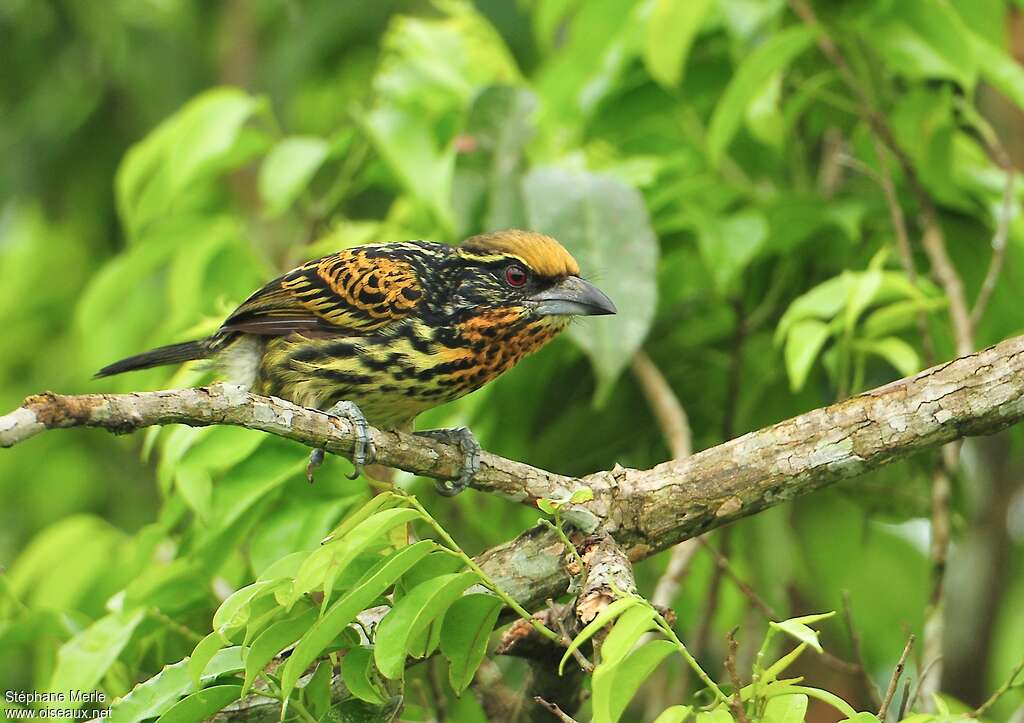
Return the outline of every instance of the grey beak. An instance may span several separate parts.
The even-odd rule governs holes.
[[[609,297],[593,285],[576,276],[569,276],[560,282],[534,295],[530,300],[534,306],[535,313],[542,315],[605,315],[618,313],[616,307]]]

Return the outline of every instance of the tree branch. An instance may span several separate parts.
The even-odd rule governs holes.
[[[1016,337],[977,353],[939,365],[913,376],[749,434],[681,460],[668,462],[644,471],[618,467],[575,480],[485,453],[475,487],[526,501],[543,496],[559,497],[584,484],[594,490],[595,500],[567,508],[565,518],[584,529],[611,532],[635,562],[685,539],[912,454],[967,436],[996,432],[1024,418],[1024,337]],[[29,397],[21,408],[0,418],[0,446],[10,446],[52,427],[93,426],[123,432],[152,425],[182,423],[197,426],[228,424],[258,429],[347,456],[351,454],[354,433],[347,421],[276,399],[250,395],[239,388],[222,385],[200,389],[113,395],[62,396],[50,393]],[[563,546],[554,533],[535,527],[512,541],[483,553],[477,560],[499,585],[528,608],[563,593],[569,579],[561,563]],[[429,477],[454,476],[461,462],[461,452],[449,445],[400,433],[370,430],[380,463]]]

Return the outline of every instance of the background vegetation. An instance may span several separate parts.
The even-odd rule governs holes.
[[[427,238],[452,242],[481,230],[525,226],[557,235],[620,308],[619,317],[574,325],[571,333],[482,391],[421,418],[421,427],[466,423],[490,451],[565,474],[654,465],[671,455],[632,364],[641,350],[659,368],[688,414],[696,450],[953,357],[964,343],[979,347],[1021,332],[1024,238],[1009,166],[1020,160],[1024,73],[1013,57],[1023,42],[1019,4],[1008,0],[862,0],[814,5],[843,62],[822,51],[815,27],[783,0],[526,0],[333,2],[8,0],[0,5],[0,314],[0,406],[7,410],[35,391],[125,391],[200,383],[203,371],[162,369],[98,382],[89,378],[101,365],[139,350],[207,333],[252,289],[298,261],[369,240]],[[369,494],[365,481],[346,481],[347,462],[329,459],[313,487],[304,482],[305,449],[247,430],[171,428],[121,439],[94,430],[50,434],[0,454],[0,681],[4,689],[101,688],[113,699],[191,653],[223,600],[290,553],[307,553]],[[946,508],[938,456],[927,455],[756,516],[707,538],[730,561],[729,575],[699,548],[670,604],[678,616],[674,630],[715,679],[725,681],[726,633],[739,627],[738,665],[745,678],[768,624],[732,576],[745,580],[779,617],[841,609],[846,591],[868,674],[883,691],[910,632],[922,638],[926,619],[943,620],[941,700],[922,695],[917,708],[974,709],[1008,678],[1024,652],[1024,493],[1020,429],[967,445],[951,482],[952,543],[946,565],[929,529]],[[471,555],[529,528],[540,513],[475,492],[443,501],[426,481],[398,477]],[[405,719],[482,720],[480,703],[419,664],[407,674]],[[981,294],[993,254],[1005,261],[967,339],[949,319],[951,278],[928,245],[929,207],[970,306]],[[644,722],[701,687],[682,660],[671,657],[623,715]],[[873,703],[861,677],[816,656],[802,656],[793,671],[866,711]],[[819,623],[825,648],[841,658],[857,659],[841,615]],[[670,559],[666,553],[637,566],[640,592],[651,596]],[[1023,702],[1011,689],[986,714],[1005,721]],[[524,677],[520,661],[496,660],[513,691]],[[808,720],[837,720],[840,714],[814,699]],[[918,646],[908,666],[915,681],[926,664]]]

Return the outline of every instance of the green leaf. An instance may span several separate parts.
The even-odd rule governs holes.
[[[594,494],[592,489],[588,487],[582,487],[573,491],[568,501],[573,504],[580,504],[584,502],[591,501],[594,499]]]
[[[812,319],[805,319],[794,324],[790,329],[786,340],[785,355],[786,370],[789,377],[791,389],[795,392],[801,390],[820,351],[830,335],[829,326],[823,322]]]
[[[239,139],[242,125],[263,106],[263,102],[235,88],[217,88],[205,92],[194,98],[140,142],[130,149],[118,170],[116,184],[118,212],[130,234],[136,237],[147,224],[167,215],[184,194],[194,192],[196,184],[243,160],[232,156],[232,151]]]
[[[764,714],[764,723],[803,723],[808,705],[807,695],[787,695],[770,698],[767,702]]]
[[[386,540],[387,533],[392,529],[421,517],[421,513],[414,509],[406,508],[392,508],[380,511],[359,523],[340,539],[335,539],[312,552],[296,574],[289,599],[293,601],[310,591],[323,587],[325,594],[325,604],[328,599],[334,582],[352,560],[371,545]]]
[[[753,211],[744,211],[729,217],[708,219],[698,225],[698,246],[720,294],[726,294],[734,287],[743,271],[762,249],[768,234],[768,224],[763,214]]]
[[[882,339],[858,340],[855,346],[858,350],[880,356],[900,372],[902,376],[911,376],[921,370],[921,361],[918,352],[908,343],[897,337],[887,337]]]
[[[222,637],[215,631],[207,635],[198,643],[189,657],[187,668],[194,687],[198,688],[204,670],[213,658],[225,645]]]
[[[858,712],[855,716],[844,719],[850,723],[878,723],[879,719],[876,715],[868,712]],[[910,723],[913,717],[914,716],[909,716],[902,719],[899,723]]]
[[[728,708],[721,706],[709,712],[699,712],[696,717],[696,723],[733,723],[733,718]]]
[[[647,20],[643,51],[644,62],[652,77],[661,85],[671,88],[678,86],[682,78],[690,48],[703,23],[711,4],[711,0],[655,0]]]
[[[645,605],[638,605],[628,610],[620,616],[601,645],[600,650],[602,665],[612,665],[623,659],[632,649],[641,636],[654,626],[655,610]]]
[[[639,687],[665,658],[677,650],[675,644],[666,640],[652,640],[631,653],[618,662],[609,664],[602,663],[595,670],[592,683],[593,693],[593,723],[616,723],[619,719]]]
[[[787,309],[779,323],[775,336],[776,343],[780,343],[787,336],[792,325],[802,320],[810,318],[824,320],[832,319],[842,310],[848,301],[850,289],[853,283],[853,274],[844,273],[823,282],[795,299]]]
[[[474,571],[444,575],[419,585],[398,601],[376,628],[374,655],[376,664],[382,675],[390,679],[397,679],[403,676],[406,657],[415,638],[426,630],[428,625],[443,614],[468,587],[479,582],[479,577]]]
[[[357,615],[375,600],[409,569],[438,546],[433,541],[424,540],[399,550],[376,571],[332,605],[322,617],[305,633],[286,663],[281,675],[281,687],[284,695],[289,695],[299,677],[316,657],[349,625],[354,621]]]
[[[765,670],[761,678],[762,681],[769,683],[777,679],[779,675],[783,672],[803,653],[807,646],[807,643],[800,643],[797,647],[779,659]]]
[[[815,30],[803,25],[796,25],[777,32],[751,53],[747,55],[736,70],[713,112],[705,141],[709,160],[717,167],[744,118],[748,106],[758,90],[773,75],[781,71],[814,42]]]
[[[865,38],[895,72],[914,78],[927,79],[941,78],[956,81],[969,91],[974,88],[978,67],[974,46],[970,40],[971,32],[948,3],[928,0],[901,0],[891,5],[884,13],[875,14],[878,20],[865,31]]]
[[[845,324],[847,329],[852,331],[864,310],[874,302],[881,289],[884,277],[881,271],[875,270],[870,270],[856,275],[845,310]]]
[[[812,629],[808,625],[831,617],[836,613],[831,613],[816,614],[799,617],[780,622],[770,621],[770,625],[773,629],[782,631],[801,642],[807,644],[820,653],[822,649],[818,638],[818,632]]]
[[[916,323],[917,316],[922,313],[927,313],[944,308],[947,302],[944,296],[920,300],[916,299],[895,302],[872,311],[863,322],[862,329],[865,336],[878,338],[913,327]]]
[[[275,586],[281,585],[281,580],[266,580],[256,582],[241,588],[230,595],[218,608],[213,617],[212,627],[225,641],[232,632],[245,626],[249,619],[251,603],[261,595],[271,592]]]
[[[599,403],[607,398],[617,378],[644,340],[653,320],[656,302],[656,272],[658,245],[641,195],[615,178],[583,172],[574,173],[553,168],[540,168],[532,171],[524,182],[529,227],[559,239],[579,262],[584,276],[598,276],[600,288],[618,305],[618,315],[580,319],[569,328],[568,334],[589,357],[597,378],[595,400]]]
[[[1005,50],[993,44],[987,39],[971,31],[967,36],[982,75],[986,81],[996,88],[1020,109],[1024,109],[1024,68]]]
[[[372,665],[373,655],[372,648],[363,646],[353,648],[346,653],[341,664],[341,677],[347,688],[356,698],[375,705],[383,705],[385,701],[384,697],[372,681]]]
[[[665,710],[655,719],[654,723],[681,723],[691,716],[693,712],[692,706],[675,705]]]
[[[488,640],[502,607],[502,601],[493,595],[473,593],[462,596],[451,605],[442,625],[440,643],[441,652],[449,661],[449,681],[454,691],[459,695],[470,684],[486,652]]]
[[[256,677],[273,658],[297,640],[312,627],[317,618],[317,609],[311,607],[283,620],[274,622],[255,638],[245,657],[245,673],[242,695],[247,695]]]
[[[200,723],[210,718],[216,713],[232,702],[240,698],[241,686],[235,685],[221,685],[207,688],[196,692],[186,697],[174,705],[157,719],[157,723]]]
[[[331,707],[331,683],[333,675],[333,664],[327,660],[319,663],[310,679],[303,688],[303,695],[312,714],[317,720],[321,720]]]
[[[181,696],[194,689],[187,669],[188,659],[166,666],[159,673],[136,686],[124,697],[111,703],[110,723],[135,723],[147,719],[157,717],[169,709]],[[235,646],[219,651],[207,667],[203,680],[212,680],[218,676],[239,671],[243,666],[240,646]]]
[[[101,618],[58,648],[56,664],[47,689],[51,691],[66,691],[71,690],[88,691],[93,690],[130,640],[136,628],[146,615],[141,611],[111,613]],[[60,703],[59,705],[76,709],[81,706],[81,701]]]
[[[561,504],[553,500],[545,498],[540,498],[536,500],[536,505],[541,511],[550,516],[554,516],[561,506]]]
[[[261,165],[259,177],[259,193],[269,216],[276,216],[286,211],[305,189],[328,156],[330,149],[329,143],[322,138],[307,136],[295,136],[282,139],[272,148]]]
[[[568,660],[572,654],[576,650],[606,625],[614,620],[620,615],[634,606],[644,604],[639,599],[632,597],[623,597],[612,602],[599,613],[573,640],[568,647],[560,662],[559,673],[561,675]]]
[[[209,519],[213,485],[211,476],[208,470],[189,463],[180,464],[175,473],[175,485],[190,508],[194,510],[201,520]]]
[[[363,505],[346,516],[321,543],[325,545],[330,542],[344,537],[355,527],[381,510],[393,508],[399,506],[407,506],[407,501],[402,497],[387,491],[371,498]]]

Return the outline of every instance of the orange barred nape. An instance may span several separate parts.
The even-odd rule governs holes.
[[[510,229],[470,237],[461,244],[463,248],[475,252],[509,254],[518,257],[535,272],[543,276],[550,277],[579,276],[580,270],[577,262],[559,242],[551,237],[540,233],[515,229]]]

